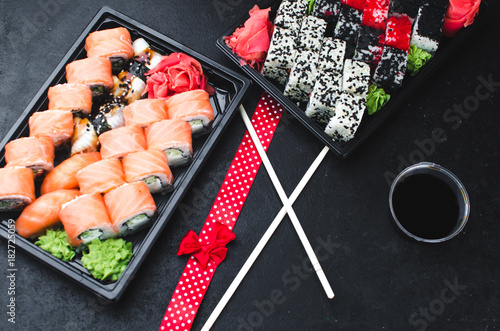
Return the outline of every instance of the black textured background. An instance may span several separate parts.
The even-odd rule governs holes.
[[[284,220],[214,326],[213,330],[478,330],[495,329],[500,326],[499,264],[499,201],[498,174],[499,160],[500,87],[455,128],[443,120],[444,112],[474,95],[481,76],[500,83],[499,46],[500,17],[498,1],[492,0],[493,19],[480,29],[405,102],[358,150],[345,160],[329,153],[294,206],[313,247],[329,242],[330,253],[322,249],[322,264],[336,294],[335,300],[327,299],[315,275],[302,267],[306,255],[288,219]],[[20,251],[16,255],[16,325],[7,322],[7,241],[0,240],[0,330],[157,330],[187,259],[175,256],[180,240],[189,229],[200,230],[245,130],[239,115],[235,117],[182,203],[185,213],[176,212],[119,302],[108,304]],[[0,138],[4,136],[73,43],[104,3],[97,1],[46,0],[42,1],[0,1]],[[469,223],[460,235],[447,243],[432,246],[413,242],[399,234],[391,223],[387,201],[389,186],[385,174],[397,173],[401,163],[421,161],[420,155],[451,170],[460,177],[469,192],[472,208]],[[215,47],[215,40],[256,3],[237,0],[185,0],[124,2],[110,0],[105,4],[235,70],[240,70]],[[235,228],[236,240],[228,245],[228,256],[216,273],[196,317],[193,330],[200,329],[281,206],[264,168],[258,174]],[[284,115],[268,153],[288,195],[322,148],[321,144],[291,116]],[[416,143],[427,141],[437,127],[443,129],[447,138],[425,154]],[[261,91],[255,84],[243,103],[250,115],[257,104]],[[275,293],[282,293],[280,302],[260,313],[258,306],[271,299]]]

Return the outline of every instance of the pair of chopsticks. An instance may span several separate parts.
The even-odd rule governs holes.
[[[242,118],[253,141],[265,167],[282,202],[283,206],[250,255],[225,293],[204,325],[201,331],[209,331],[222,311],[271,237],[287,213],[304,247],[314,269],[329,299],[334,297],[333,291],[306,235],[292,207],[292,205],[296,200],[326,155],[329,149],[325,146],[308,170],[288,199],[287,196],[276,174],[248,116],[243,106],[240,105],[239,110]]]

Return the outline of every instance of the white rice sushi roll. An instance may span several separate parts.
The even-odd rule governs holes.
[[[345,142],[351,140],[354,136],[358,128],[366,108],[366,99],[358,95],[343,93],[336,102],[334,115],[330,120],[324,132],[335,140]]]

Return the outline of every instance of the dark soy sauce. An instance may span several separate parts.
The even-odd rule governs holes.
[[[397,185],[393,193],[393,207],[395,215],[402,226],[409,232],[416,236],[426,239],[438,239],[448,236],[453,230],[458,221],[459,213],[459,205],[456,195],[446,182],[441,179],[432,175],[426,174],[415,174],[406,178]]]

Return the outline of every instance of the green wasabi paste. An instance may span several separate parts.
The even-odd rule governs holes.
[[[132,243],[119,238],[117,239],[109,239],[102,241],[95,239],[88,245],[88,253],[84,251],[81,260],[84,267],[89,270],[93,277],[99,280],[113,281],[117,281],[127,266],[133,254],[132,251]]]
[[[431,59],[432,55],[429,53],[420,48],[416,47],[415,45],[411,45],[409,50],[407,68],[411,75],[412,76],[416,75],[421,68]]]
[[[39,237],[35,244],[44,250],[48,252],[54,256],[64,261],[68,261],[73,259],[75,255],[73,248],[68,242],[66,232],[62,229],[47,229],[46,234]]]
[[[373,114],[379,110],[389,101],[391,96],[384,91],[384,89],[374,85],[370,85],[369,88],[368,95],[366,101],[366,105],[369,116]]]
[[[314,8],[315,2],[315,0],[309,0],[308,4],[307,15],[310,15]]]

